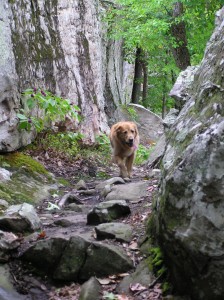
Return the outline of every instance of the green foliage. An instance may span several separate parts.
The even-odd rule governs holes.
[[[120,107],[125,113],[127,113],[132,121],[138,121],[138,114],[135,109],[135,108],[129,105],[123,104],[121,104]]]
[[[107,150],[109,146],[110,148],[110,141],[109,137],[105,134],[101,133],[103,134],[101,134],[97,136],[96,136],[95,140],[96,138],[96,143],[101,146],[106,148]]]
[[[96,137],[96,148],[100,156],[104,157],[105,161],[109,161],[111,157],[111,146],[109,138],[107,135],[102,133],[101,135],[97,136]]]
[[[155,274],[158,277],[165,279],[166,280],[162,282],[162,287],[163,295],[166,295],[170,293],[172,289],[172,285],[167,281],[168,275],[168,271],[164,263],[164,257],[160,247],[155,247],[150,249],[150,255],[148,258],[149,267]]]
[[[65,120],[65,117],[68,116],[76,120],[80,120],[80,116],[79,114],[80,110],[79,107],[71,103],[70,100],[54,95],[48,91],[44,91],[40,89],[35,88],[25,90],[22,94],[24,101],[24,109],[21,109],[17,116],[19,120],[19,129],[24,129],[29,131],[33,128],[35,128],[37,132],[41,132],[51,126],[52,122]]]
[[[193,1],[184,0],[180,1],[184,3],[185,11],[182,19],[185,21],[187,33],[188,43],[188,48],[190,52],[191,56],[191,62],[193,66],[199,63],[203,57],[204,51],[206,44],[212,33],[214,29],[214,25],[215,15],[216,11],[220,9],[223,5],[223,0],[203,1],[191,0]]]
[[[164,102],[167,110],[175,104],[168,96],[170,90],[173,85],[180,70],[176,67],[171,49],[179,46],[171,34],[170,29],[175,22],[184,21],[186,29],[188,47],[191,57],[191,63],[194,65],[199,63],[203,56],[205,46],[214,28],[214,22],[215,12],[223,6],[223,0],[206,1],[186,0],[180,0],[184,6],[184,14],[178,18],[173,18],[173,6],[174,2],[167,0],[116,0],[116,4],[111,6],[105,19],[108,24],[111,38],[119,39],[123,38],[126,58],[129,62],[134,63],[135,55],[135,50],[138,46],[147,54],[147,58],[149,82],[149,94],[143,105],[156,113],[161,113],[162,107]]]
[[[137,151],[136,155],[135,162],[137,165],[141,165],[143,163],[149,158],[150,154],[153,150],[153,147],[149,148],[146,147],[141,144],[140,144]]]
[[[67,132],[65,133],[49,133],[44,136],[46,137],[40,140],[41,144],[41,148],[46,149],[51,149],[59,153],[65,153],[67,157],[74,157],[80,153],[80,143],[83,137],[82,134],[78,133],[71,132]]]

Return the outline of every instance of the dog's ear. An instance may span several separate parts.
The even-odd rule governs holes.
[[[115,129],[115,132],[118,133],[121,131],[121,126],[118,124],[117,124],[114,129]]]
[[[136,124],[135,127],[135,137],[139,134],[138,131]]]

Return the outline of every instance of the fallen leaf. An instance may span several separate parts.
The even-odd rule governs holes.
[[[111,283],[111,279],[107,278],[101,278],[103,279],[97,278],[98,282],[102,285],[107,285]]]
[[[43,284],[40,285],[41,290],[46,291],[47,289],[45,285]]]
[[[134,283],[136,284],[130,284],[130,286],[129,287],[132,292],[141,291],[146,289],[147,288],[139,283]]]
[[[138,246],[137,242],[133,242],[129,245],[129,249],[134,250],[138,250],[139,247]]]
[[[128,273],[122,273],[117,275],[118,277],[122,277],[122,278],[127,276],[131,274]]]
[[[130,298],[128,296],[124,295],[116,295],[116,299],[119,300],[129,300]]]
[[[37,237],[37,240],[46,238],[46,233],[47,232],[43,231],[39,233]]]
[[[154,186],[151,186],[147,188],[147,191],[152,192],[154,190]]]

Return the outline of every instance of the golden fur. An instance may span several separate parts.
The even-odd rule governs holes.
[[[139,135],[137,127],[134,122],[125,121],[123,122],[119,122],[115,124],[111,127],[110,135],[109,136],[111,144],[113,151],[113,160],[118,166],[120,170],[120,176],[124,178],[130,178],[131,176],[132,167],[135,156],[135,154],[139,144]]]

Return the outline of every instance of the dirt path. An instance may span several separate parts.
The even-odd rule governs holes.
[[[68,236],[74,232],[84,234],[90,238],[95,239],[95,235],[94,226],[86,226],[86,213],[95,205],[104,200],[99,191],[95,191],[91,196],[84,193],[78,193],[77,196],[82,206],[82,212],[74,212],[68,204],[61,210],[46,210],[49,205],[49,199],[46,199],[37,209],[43,224],[42,232],[38,237],[34,235],[34,239],[39,238],[45,238],[60,233],[63,235]],[[119,242],[115,239],[111,240],[106,240],[103,242],[121,246],[132,260],[135,268],[136,269],[141,261],[147,256],[139,251],[139,244],[144,240],[146,225],[146,221],[151,212],[151,200],[152,194],[157,188],[158,180],[150,180],[146,178],[146,171],[141,167],[135,167],[134,169],[132,182],[137,183],[141,181],[147,182],[147,186],[146,195],[135,201],[129,203],[131,211],[130,215],[118,220],[125,224],[130,224],[133,228],[132,238],[130,242]],[[46,276],[37,276],[32,268],[29,264],[24,265],[19,261],[15,260],[11,265],[12,274],[17,288],[20,293],[27,294],[27,299],[41,300],[45,299],[56,300],[78,300],[81,284],[75,283],[57,284]],[[106,179],[95,177],[96,171],[93,164],[89,161],[80,160],[72,163],[59,157],[54,159],[46,155],[37,158],[57,177],[59,176],[69,181],[69,185],[60,187],[58,194],[52,195],[50,202],[53,204],[57,203],[65,194],[77,192],[75,185],[81,178],[85,181],[88,190],[92,190],[101,182]],[[162,299],[160,284],[156,283],[150,287],[139,285],[132,286],[130,292],[126,295],[117,293],[117,286],[127,274],[109,276],[101,279],[102,299],[132,300],[155,299]],[[112,165],[110,166],[100,166],[97,171],[110,177],[117,176],[117,168]],[[117,294],[116,298],[112,296]],[[75,222],[74,215],[76,216]]]

